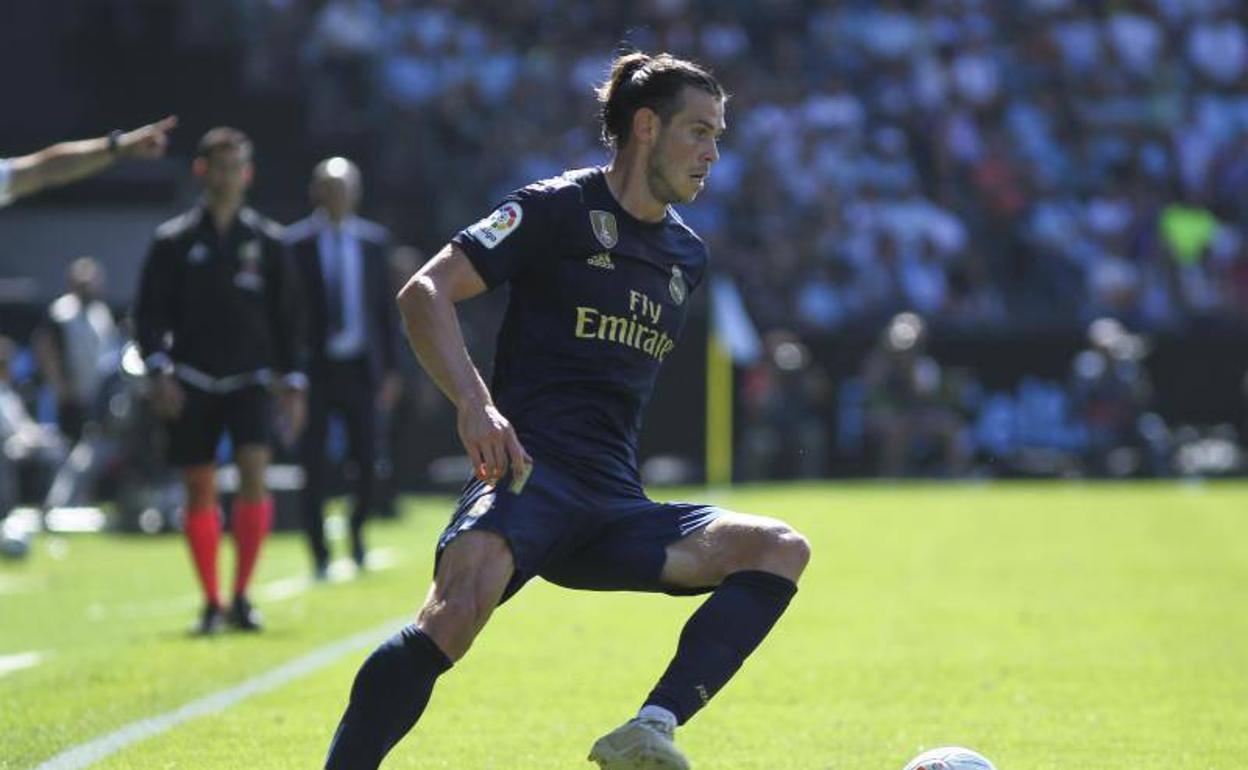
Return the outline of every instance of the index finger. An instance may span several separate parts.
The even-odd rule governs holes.
[[[154,123],[150,124],[149,128],[163,133],[170,131],[178,125],[178,117],[175,115],[170,115]]]

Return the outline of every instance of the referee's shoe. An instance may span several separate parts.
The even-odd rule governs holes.
[[[235,596],[226,618],[230,626],[237,630],[251,632],[257,632],[263,629],[262,615],[254,608],[246,597],[240,594]]]

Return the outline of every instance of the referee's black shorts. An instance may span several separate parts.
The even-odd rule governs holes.
[[[169,431],[169,461],[173,466],[184,467],[215,462],[217,448],[224,430],[228,431],[235,449],[248,445],[269,446],[273,435],[273,401],[269,390],[261,385],[253,385],[225,393],[212,393],[183,382],[185,401],[181,414],[166,425]]]

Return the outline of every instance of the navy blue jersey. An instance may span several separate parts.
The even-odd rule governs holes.
[[[690,294],[703,278],[707,263],[706,246],[670,209],[662,222],[648,223],[634,218],[620,206],[608,188],[603,169],[592,167],[530,185],[506,197],[494,213],[457,234],[452,242],[464,251],[488,287],[510,284],[509,305],[498,336],[491,390],[496,404],[516,429],[522,443],[538,462],[550,458],[586,481],[630,494],[642,492],[637,465],[637,448],[643,410],[650,397],[662,362],[671,354],[685,324]]]

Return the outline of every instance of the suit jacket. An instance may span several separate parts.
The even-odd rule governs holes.
[[[397,371],[398,320],[389,273],[389,234],[383,226],[356,217],[352,221],[355,235],[359,240],[363,271],[362,278],[365,352],[370,364],[369,371],[375,385],[385,373]],[[286,228],[286,241],[290,250],[307,310],[309,358],[309,374],[315,377],[328,363],[326,348],[329,335],[328,309],[320,255],[319,235],[329,222],[322,213],[318,212]]]

